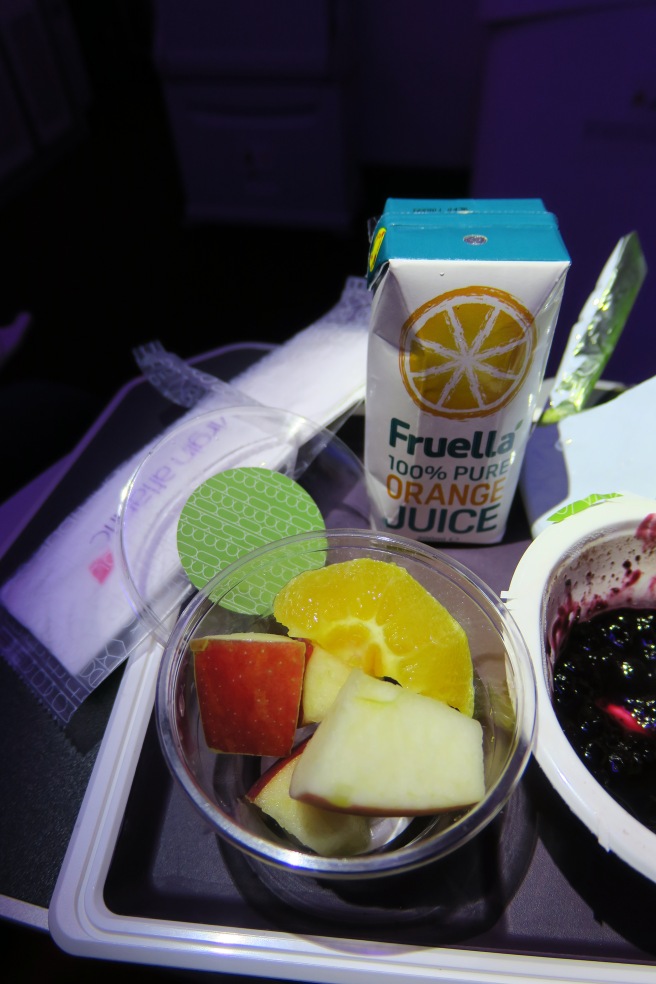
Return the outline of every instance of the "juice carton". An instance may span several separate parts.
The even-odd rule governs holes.
[[[496,543],[503,537],[535,411],[570,262],[555,219],[539,200],[388,200],[372,236],[367,279],[373,293],[368,350],[365,431],[365,466],[375,525],[417,539],[440,542]]]

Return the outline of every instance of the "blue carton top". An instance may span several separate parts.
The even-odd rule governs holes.
[[[392,259],[479,261],[536,261],[569,262],[569,257],[561,237],[555,216],[546,210],[541,199],[392,199],[387,200],[384,211],[376,224],[371,240],[368,269],[368,281],[370,285],[377,280],[383,267]]]

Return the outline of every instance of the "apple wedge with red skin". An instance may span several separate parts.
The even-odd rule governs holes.
[[[275,821],[284,831],[298,842],[323,856],[351,856],[364,850],[370,845],[370,827],[367,818],[360,816],[352,816],[327,810],[292,799],[289,794],[289,786],[294,769],[307,744],[307,740],[296,747],[290,756],[277,761],[256,781],[246,795],[246,799]]]
[[[481,725],[478,721],[434,698],[418,694],[392,683],[368,675],[359,669],[353,669],[332,706],[309,740],[292,774],[290,788],[290,797],[321,808],[372,816],[407,816],[438,813],[472,806],[485,795],[484,762]]]
[[[305,641],[268,633],[237,633],[231,635],[196,638],[189,643],[194,659],[194,671],[201,722],[207,746],[213,751],[258,756],[288,756],[292,749],[298,724],[307,645]]]

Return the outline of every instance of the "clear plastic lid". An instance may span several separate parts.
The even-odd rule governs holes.
[[[177,542],[178,520],[189,497],[203,483],[220,472],[236,468],[263,468],[282,473],[295,481],[310,495],[320,510],[326,528],[371,528],[370,513],[363,464],[339,437],[303,417],[281,410],[254,405],[216,409],[182,421],[149,450],[124,489],[118,512],[119,553],[126,593],[135,612],[158,641],[165,644],[180,610],[195,591],[181,563]],[[271,535],[263,530],[261,544],[253,544],[252,536],[244,545],[244,552],[271,540]]]

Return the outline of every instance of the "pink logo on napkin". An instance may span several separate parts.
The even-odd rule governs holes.
[[[102,585],[112,571],[114,564],[113,556],[110,550],[105,553],[90,564],[89,569],[93,577]]]

